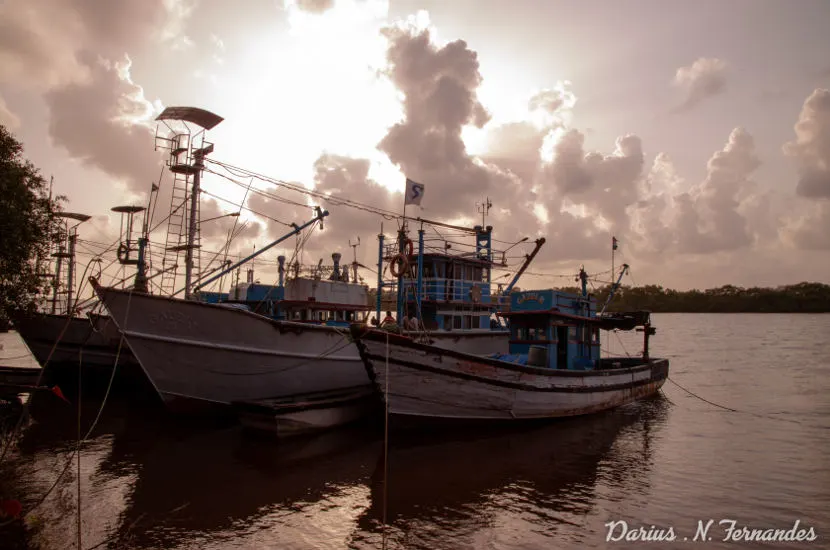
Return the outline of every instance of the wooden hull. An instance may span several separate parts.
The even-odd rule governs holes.
[[[370,385],[369,379],[347,329],[278,321],[247,311],[209,304],[135,293],[94,285],[97,293],[111,314],[151,382],[165,402],[182,411],[181,401],[194,401],[226,406],[235,401],[253,401]]]
[[[33,316],[16,320],[15,326],[27,346],[41,366],[50,365],[63,365],[70,364],[76,367],[80,362],[86,367],[99,367],[110,370],[115,363],[120,337],[118,329],[108,316],[93,316],[89,318],[71,317],[64,315],[38,314]],[[120,365],[136,362],[128,346],[122,345],[119,357]]]
[[[520,420],[574,416],[607,410],[656,393],[668,377],[668,359],[613,359],[623,368],[606,368],[583,371],[573,371],[523,366],[417,343],[408,338],[375,330],[365,331],[355,327],[353,331],[361,356],[372,379],[388,404],[390,414],[406,416],[474,420]],[[610,360],[603,365],[610,367]]]
[[[497,331],[482,329],[469,329],[471,330],[437,331],[429,333],[430,344],[443,349],[448,349],[478,355],[485,355],[493,353],[507,353],[509,346],[509,331]],[[405,331],[404,335],[411,335],[417,338],[418,334]]]
[[[149,388],[144,374],[126,342],[119,347],[121,336],[116,325],[108,316],[92,315],[88,318],[46,314],[39,314],[16,320],[15,325],[21,337],[39,364],[45,368],[44,381],[50,384],[56,384],[72,395],[81,381],[85,392],[100,393],[110,388],[120,392],[124,391],[137,395],[146,395]],[[113,367],[117,370],[113,379]]]

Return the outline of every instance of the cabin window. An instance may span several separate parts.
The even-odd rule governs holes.
[[[453,316],[452,318],[453,328],[460,329],[462,328],[462,317],[460,316]]]

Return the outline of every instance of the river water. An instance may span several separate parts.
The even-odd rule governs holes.
[[[18,498],[29,513],[26,522],[0,527],[3,548],[77,548],[79,492],[81,548],[425,548],[830,548],[830,315],[662,314],[652,316],[659,333],[652,339],[652,355],[671,359],[671,373],[662,396],[594,416],[506,430],[390,434],[388,469],[384,472],[382,428],[356,427],[298,441],[278,442],[247,437],[234,425],[196,425],[170,419],[158,408],[113,398],[81,451],[80,468],[73,454],[78,433],[76,408],[46,394],[32,399],[32,420],[23,425],[18,447],[0,462],[0,498]],[[735,540],[747,529],[782,529],[812,540],[784,543]],[[639,334],[606,337],[604,345],[617,353],[640,351]],[[0,335],[0,360],[26,354],[14,333]],[[84,401],[80,424],[89,426],[101,401]],[[671,538],[675,541],[625,541],[624,533]],[[66,468],[65,474],[42,504],[37,504]],[[690,396],[679,385],[732,412]],[[705,538],[699,531],[714,519]]]

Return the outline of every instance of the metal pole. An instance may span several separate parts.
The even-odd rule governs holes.
[[[191,299],[191,284],[193,264],[193,249],[195,242],[196,233],[198,230],[197,216],[199,200],[201,170],[204,166],[203,161],[204,152],[201,149],[194,151],[194,167],[195,169],[191,195],[190,213],[186,253],[185,266],[185,300]]]
[[[63,248],[62,243],[58,249],[55,274],[53,284],[53,292],[51,312],[52,314],[56,313],[57,298],[60,281],[62,265],[62,260]]]
[[[422,227],[418,232],[419,241],[418,246],[417,273],[417,285],[416,296],[417,310],[416,314],[419,318],[419,322],[423,322],[422,306],[423,280],[423,264],[424,242],[424,231]]]
[[[138,238],[138,251],[137,270],[134,282],[134,291],[142,293],[148,293],[148,287],[147,283],[148,281],[145,270],[145,248],[147,243],[147,239],[144,235]]]
[[[402,264],[402,272],[397,281],[397,299],[396,312],[398,325],[401,326],[402,318],[404,310],[406,296],[405,277],[408,270],[408,263],[404,262],[407,267],[405,271]],[[399,253],[407,259],[404,253],[406,249],[406,242],[407,238],[405,221],[404,224],[398,233],[398,245]]]
[[[376,318],[379,324],[381,320],[382,300],[382,296],[384,284],[383,281],[383,258],[384,236],[382,233],[378,235],[379,245],[377,279],[376,315],[378,316]]]
[[[75,257],[75,247],[77,236],[76,230],[73,230],[69,237],[69,255],[68,278],[67,301],[67,312],[71,317],[72,313],[72,298],[74,279]]]

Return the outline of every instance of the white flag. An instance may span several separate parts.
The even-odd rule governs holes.
[[[424,185],[407,178],[406,180],[405,201],[405,205],[411,204],[420,205],[425,189]]]

